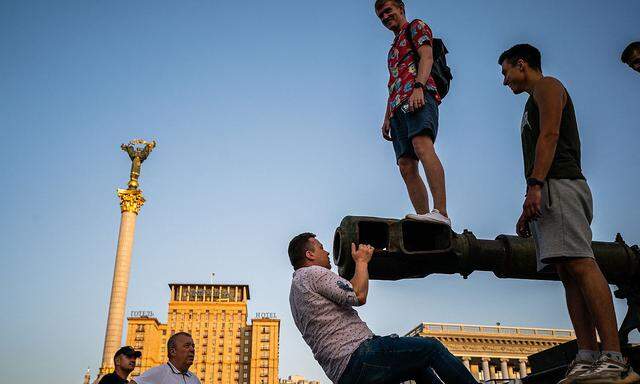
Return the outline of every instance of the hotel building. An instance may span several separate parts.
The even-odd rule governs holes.
[[[153,366],[168,362],[166,344],[169,337],[178,332],[186,332],[191,334],[195,343],[196,356],[190,370],[205,384],[278,384],[279,338],[280,320],[270,313],[258,313],[248,324],[247,303],[250,297],[248,285],[222,284],[187,284],[171,283],[167,323],[161,323],[149,312],[132,312],[132,316],[128,318],[126,345],[130,345],[143,353],[138,365],[129,378],[133,379]]]

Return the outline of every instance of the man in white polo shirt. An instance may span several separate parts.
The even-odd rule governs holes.
[[[167,342],[168,362],[150,369],[145,372],[140,376],[131,381],[132,384],[201,384],[196,375],[189,371],[189,367],[193,364],[195,353],[195,347],[194,342],[190,334],[185,332],[180,332],[171,336]]]

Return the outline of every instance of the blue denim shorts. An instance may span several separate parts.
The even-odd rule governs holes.
[[[391,119],[391,133],[396,159],[403,157],[409,157],[418,160],[411,141],[414,136],[421,135],[426,135],[430,137],[435,144],[438,131],[438,107],[435,99],[432,94],[427,92],[425,95],[425,105],[417,111],[409,112],[406,109],[406,103],[404,103],[396,109]]]

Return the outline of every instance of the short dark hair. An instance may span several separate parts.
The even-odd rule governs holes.
[[[305,257],[307,251],[311,251],[313,249],[309,241],[311,238],[315,238],[317,236],[314,234],[309,232],[305,232],[298,235],[293,238],[290,242],[288,248],[288,252],[290,261],[293,267],[296,269],[301,265]]]
[[[378,9],[387,2],[391,2],[395,3],[395,5],[400,7],[404,9],[405,6],[402,0],[376,0],[374,7],[376,10]]]
[[[539,50],[533,46],[529,44],[518,44],[505,51],[501,54],[498,60],[498,64],[501,65],[506,59],[510,64],[514,65],[521,59],[528,63],[529,67],[535,70],[541,71],[541,54]]]
[[[621,55],[621,61],[626,64],[629,64],[630,57],[632,53],[636,51],[640,52],[640,41],[637,41],[630,43],[624,50]]]
[[[170,336],[170,337],[167,342],[167,356],[170,356],[170,350],[176,348],[176,341],[177,337],[181,336],[185,336],[191,338],[193,337],[188,333],[186,332],[179,332]]]

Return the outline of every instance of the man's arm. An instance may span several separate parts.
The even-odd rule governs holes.
[[[368,263],[370,262],[374,248],[368,245],[359,245],[357,251],[355,244],[352,243],[351,250],[352,248],[352,256],[356,264],[354,275],[350,281],[360,305],[365,305],[368,293],[369,278],[368,269]]]
[[[417,72],[416,81],[421,83],[425,85],[430,75],[433,62],[433,51],[431,46],[427,44],[424,44],[417,49],[419,57],[418,69]]]
[[[427,82],[430,75],[433,62],[433,52],[432,47],[428,44],[424,44],[417,48],[419,59],[416,78],[416,82],[426,85]],[[424,96],[424,88],[414,88],[414,89],[409,99],[409,110],[412,111],[418,109],[425,105]]]
[[[540,180],[545,180],[554,159],[559,134],[562,112],[566,99],[566,95],[563,85],[556,79],[547,77],[540,80],[532,94],[539,110],[540,133],[537,141],[534,166],[532,173],[530,177]],[[540,216],[541,200],[541,186],[533,186],[528,188],[527,193],[527,198],[523,207],[523,213],[527,220]]]

